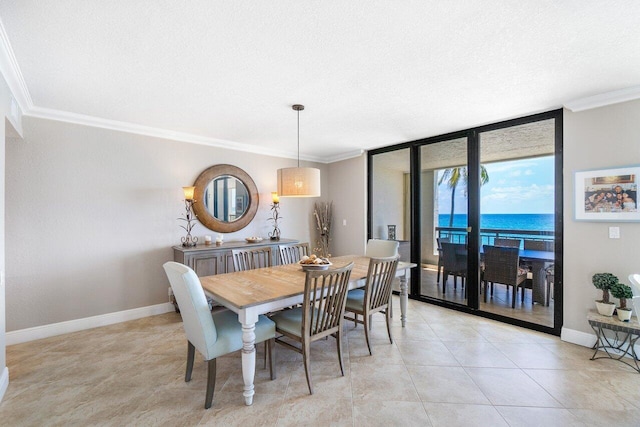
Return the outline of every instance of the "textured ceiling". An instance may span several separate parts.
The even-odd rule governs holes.
[[[338,1],[172,1],[22,0],[0,2],[0,18],[37,116],[63,112],[201,137],[201,142],[291,157],[296,155],[296,115],[290,105],[301,102],[306,107],[300,116],[301,158],[328,161],[357,151],[418,139],[552,109],[576,99],[640,85],[640,1],[558,0],[373,1],[369,0]]]

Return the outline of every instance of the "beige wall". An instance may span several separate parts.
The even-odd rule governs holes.
[[[576,113],[565,110],[564,115],[564,309],[564,328],[589,333],[593,333],[585,318],[587,311],[594,308],[594,301],[599,294],[590,281],[595,272],[610,272],[618,276],[624,284],[628,284],[628,274],[640,272],[640,223],[620,223],[575,221],[573,201],[574,175],[576,171],[634,165],[640,165],[640,142],[638,128],[640,121],[640,101],[633,101]],[[621,239],[608,239],[608,226],[620,226]]]
[[[4,365],[4,330],[12,331],[167,302],[167,282],[160,265],[172,257],[171,248],[183,234],[176,219],[184,210],[180,187],[192,183],[201,171],[212,164],[231,163],[244,169],[255,179],[262,201],[254,222],[244,230],[226,236],[227,241],[253,235],[265,235],[269,230],[269,194],[275,187],[275,170],[281,167],[294,165],[295,161],[33,118],[24,118],[25,141],[6,146],[6,241],[10,243],[7,251],[6,326],[0,322],[0,366]],[[584,318],[597,294],[590,281],[591,274],[600,271],[610,271],[626,280],[626,275],[640,270],[637,252],[640,239],[640,223],[619,223],[622,239],[608,240],[608,224],[573,221],[572,191],[574,170],[640,164],[640,150],[633,126],[640,121],[640,100],[578,113],[565,112],[564,148],[565,230],[565,329],[591,333]],[[366,236],[366,154],[356,158],[317,167],[322,168],[323,200],[334,200],[334,235],[331,247],[333,254],[363,253]],[[313,242],[315,235],[311,221],[314,199],[282,199],[283,236]],[[195,235],[214,234],[198,225]],[[0,101],[6,98],[6,89],[0,84]],[[0,292],[0,311],[4,300]]]
[[[5,183],[6,145],[18,142],[19,135],[18,132],[21,132],[21,113],[3,76],[0,74],[0,118],[2,118],[4,123],[0,124],[0,236],[0,277],[0,320],[0,401],[1,401],[9,381],[9,375],[6,360],[6,287],[4,278],[6,262],[5,257]]]
[[[7,146],[6,240],[11,243],[7,255],[6,322],[7,332],[159,304],[168,302],[168,283],[161,266],[173,257],[171,246],[178,244],[184,232],[176,219],[185,211],[181,187],[192,184],[203,170],[214,164],[229,163],[244,169],[256,181],[261,202],[254,221],[243,230],[225,235],[225,240],[239,240],[252,235],[266,236],[270,229],[270,192],[276,190],[276,169],[295,165],[295,161],[78,125],[27,117],[24,121],[24,143]],[[282,236],[309,242],[313,232],[311,218],[314,199],[286,199],[281,200]],[[322,199],[329,198],[327,165],[314,165],[322,169]],[[193,234],[197,236],[214,233],[197,224]]]
[[[334,217],[333,236],[331,244],[332,253],[337,256],[351,254],[364,254],[366,237],[366,216],[367,178],[366,168],[367,156],[364,154],[355,158],[329,164],[329,187],[334,206]]]

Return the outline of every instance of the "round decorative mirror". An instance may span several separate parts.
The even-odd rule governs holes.
[[[253,180],[243,169],[230,165],[223,164],[212,166],[201,173],[195,181],[195,188],[193,209],[199,221],[208,228],[217,232],[234,232],[246,227],[254,217],[257,211],[259,200],[257,188]]]

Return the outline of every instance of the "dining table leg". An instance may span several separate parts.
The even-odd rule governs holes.
[[[405,273],[400,276],[400,300],[401,318],[401,322],[403,328],[406,324],[406,317],[408,298],[408,282],[407,278],[408,274],[408,270],[405,270]]]
[[[242,369],[244,388],[243,395],[247,406],[252,405],[253,401],[253,397],[255,393],[254,388],[255,368],[256,364],[255,335],[255,324],[257,321],[257,315],[251,316],[246,313],[241,312],[239,315],[239,319],[242,325],[242,334],[243,346],[241,351]]]

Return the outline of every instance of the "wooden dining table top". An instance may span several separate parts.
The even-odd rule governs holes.
[[[304,291],[306,273],[298,263],[282,265],[239,272],[235,272],[203,277],[200,278],[202,288],[216,300],[226,305],[230,305],[237,308],[242,309],[257,305],[301,295]],[[331,257],[332,268],[340,268],[352,262],[354,263],[350,278],[350,288],[361,286],[357,282],[366,280],[370,258],[362,256],[347,255],[349,256]],[[414,267],[415,263],[399,262],[398,270]]]

